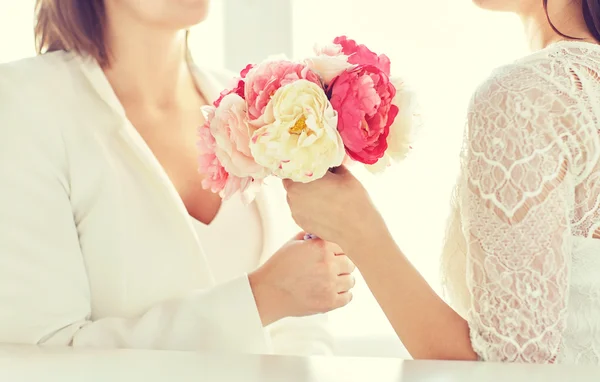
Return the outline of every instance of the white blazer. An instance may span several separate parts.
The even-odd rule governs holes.
[[[101,69],[95,61],[64,52],[57,52],[0,66],[0,273],[0,343],[79,346],[90,347],[249,352],[253,353],[322,354],[331,350],[331,339],[325,326],[326,316],[283,320],[264,331],[246,274],[222,285],[216,285],[190,217],[180,197],[160,164],[130,122]],[[275,179],[257,201],[264,228],[264,259],[295,233],[295,225],[281,223],[274,213],[279,209],[289,216],[279,184]],[[198,86],[210,100],[216,98],[229,78],[198,68],[197,75]]]

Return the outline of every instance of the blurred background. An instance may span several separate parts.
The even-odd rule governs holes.
[[[527,52],[519,21],[512,15],[490,13],[478,9],[467,0],[213,0],[212,9],[208,20],[194,29],[191,36],[191,47],[195,60],[203,66],[222,67],[238,72],[246,63],[260,61],[269,55],[282,53],[292,58],[310,53],[314,43],[326,43],[340,35],[346,35],[391,58],[393,74],[404,76],[419,92],[425,121],[425,125],[410,159],[379,176],[358,172],[382,212],[397,240],[407,255],[439,293],[439,258],[449,204],[449,197],[458,169],[458,157],[467,103],[472,92],[494,67],[510,62]],[[359,276],[352,304],[347,308],[334,312],[331,317],[339,355],[380,356],[408,356],[365,284]],[[0,0],[0,63],[15,60],[34,55],[32,31],[33,19],[33,0]]]

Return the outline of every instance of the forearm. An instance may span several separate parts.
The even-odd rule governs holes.
[[[411,355],[416,359],[471,360],[476,360],[477,356],[471,346],[468,323],[439,297],[407,259],[389,235],[385,234],[375,240],[369,240],[368,244],[358,245],[348,251],[350,256],[354,261],[397,334]]]

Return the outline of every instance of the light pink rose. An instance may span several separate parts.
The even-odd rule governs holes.
[[[387,137],[388,138],[390,126],[394,121],[398,112],[398,107],[392,104],[396,91],[388,76],[375,66],[358,66],[343,73],[334,79],[328,90],[328,94],[332,105],[338,114],[338,130],[341,136],[348,154],[352,159],[365,164],[373,164],[383,157],[388,147]]]
[[[248,177],[259,179],[266,177],[269,173],[267,169],[257,163],[253,157],[250,150],[250,144],[251,136],[254,130],[249,127],[247,118],[246,107],[246,102],[238,94],[232,93],[224,97],[217,108],[210,123],[210,131],[216,142],[215,154],[226,171],[231,175],[243,178]]]
[[[349,39],[345,36],[341,36],[334,39],[334,44],[340,45],[344,55],[348,56],[348,61],[350,64],[366,66],[375,66],[389,77],[391,72],[391,63],[389,58],[385,55],[378,55],[370,50],[364,45],[355,43],[356,41]]]
[[[306,65],[285,60],[273,60],[263,62],[250,70],[247,75],[245,82],[245,97],[248,107],[248,115],[250,124],[257,128],[262,127],[268,123],[273,123],[271,116],[264,116],[265,110],[271,98],[280,87],[284,86],[300,79],[305,79],[321,86],[321,83],[318,75],[309,69]]]
[[[202,109],[206,116],[206,122],[199,128],[197,146],[199,151],[198,164],[198,171],[203,176],[202,185],[204,189],[209,189],[212,193],[217,193],[225,200],[229,198],[238,191],[243,193],[252,187],[255,182],[252,178],[248,177],[242,178],[231,175],[227,172],[215,154],[216,142],[210,131],[210,124],[215,114],[215,107],[209,107]]]

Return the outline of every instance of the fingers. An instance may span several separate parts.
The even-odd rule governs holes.
[[[351,175],[351,173],[345,165],[341,165],[341,166],[330,169],[323,177],[312,182],[306,183],[297,183],[290,179],[282,179],[282,183],[285,190],[289,192],[293,188],[298,188],[304,189],[312,187],[317,185],[321,186],[323,181],[329,180],[333,179],[337,177],[343,177]]]
[[[325,249],[328,253],[332,253],[336,256],[332,261],[334,265],[334,269],[337,273],[337,275],[348,275],[354,272],[356,268],[354,264],[344,253],[343,249],[338,245],[334,243],[330,242],[325,242],[320,239],[315,239],[320,241],[325,245]]]
[[[344,165],[343,164],[339,166],[332,169],[331,172],[338,175],[344,175],[349,173],[349,172],[348,168]]]
[[[339,255],[343,255],[345,253],[344,252],[340,246],[334,243],[330,242],[326,242],[325,245],[325,249],[330,252],[337,256]]]
[[[337,275],[349,275],[353,273],[355,271],[356,267],[352,261],[346,256],[344,255],[336,256],[335,263]]]
[[[347,274],[349,275],[346,275],[338,276],[337,281],[337,293],[340,294],[348,292],[355,286],[356,282],[354,276]]]
[[[352,300],[353,299],[353,295],[351,291],[346,292],[338,294],[335,302],[336,308],[340,308],[345,306],[349,304]]]

